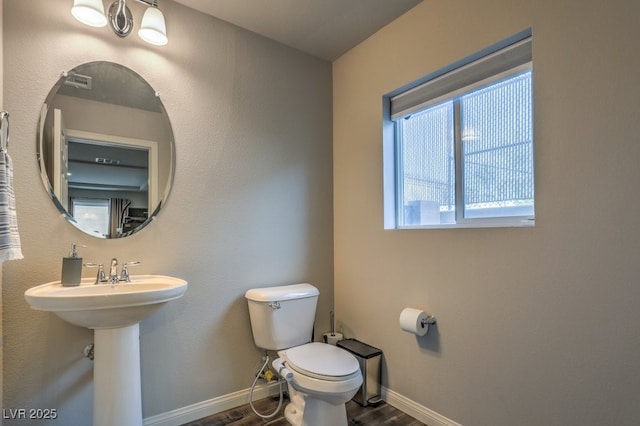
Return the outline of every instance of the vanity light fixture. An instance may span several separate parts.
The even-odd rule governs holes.
[[[72,15],[79,21],[87,25],[95,27],[101,27],[105,26],[109,23],[114,33],[120,37],[127,37],[133,29],[134,23],[133,16],[126,4],[126,0],[115,0],[108,9],[108,18],[105,14],[103,0],[74,0],[74,4],[71,10]],[[148,7],[143,16],[138,34],[142,39],[148,43],[156,45],[166,45],[168,41],[164,16],[158,8],[157,0],[137,0],[138,2],[146,4]]]

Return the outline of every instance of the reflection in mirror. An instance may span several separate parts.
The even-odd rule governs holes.
[[[38,145],[38,158],[43,182],[53,201],[71,223],[88,234],[102,238],[118,238],[129,235],[143,228],[159,210],[167,198],[173,178],[175,150],[172,131],[168,116],[161,101],[149,84],[136,73],[123,66],[108,62],[93,62],[81,65],[64,74],[50,92],[41,111]]]

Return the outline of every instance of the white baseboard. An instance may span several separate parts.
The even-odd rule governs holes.
[[[250,388],[242,390],[205,401],[157,415],[145,418],[143,422],[144,426],[177,426],[203,418],[217,413],[243,405],[248,403]],[[256,387],[253,393],[253,397],[254,401],[279,393],[278,384],[276,382],[268,385],[260,385]]]
[[[463,426],[458,423],[445,417],[434,411],[417,403],[414,401],[382,385],[381,390],[381,398],[389,404],[418,420],[430,426]]]
[[[181,408],[146,418],[142,421],[145,426],[177,426],[225,411],[248,403],[250,389],[246,389]],[[422,422],[431,426],[463,426],[458,423],[443,416],[436,412],[425,407],[382,385],[381,390],[383,399],[389,404]],[[267,385],[257,386],[253,394],[254,401],[279,393],[277,382]]]

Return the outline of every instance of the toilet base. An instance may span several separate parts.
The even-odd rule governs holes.
[[[346,407],[344,403],[335,405],[323,400],[312,398],[307,395],[305,395],[289,386],[290,397],[291,401],[285,408],[284,414],[287,421],[293,426],[348,426],[348,421],[346,413]]]

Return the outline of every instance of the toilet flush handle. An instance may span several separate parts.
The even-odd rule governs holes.
[[[276,302],[271,302],[267,305],[274,310],[277,310],[281,308],[280,304],[277,300]]]

